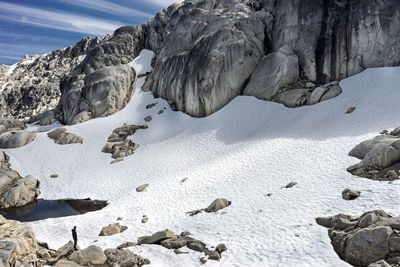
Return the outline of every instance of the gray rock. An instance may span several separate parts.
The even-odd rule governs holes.
[[[153,119],[152,118],[150,115],[144,118],[145,122],[149,122]]]
[[[316,223],[324,227],[329,228],[331,227],[332,219],[332,217],[317,217],[316,219]]]
[[[217,245],[215,250],[221,254],[222,253],[227,250],[227,248],[225,244],[221,244]]]
[[[209,213],[212,212],[217,212],[217,211],[225,208],[232,204],[231,203],[231,202],[224,198],[216,198],[205,210],[205,212]]]
[[[162,241],[161,242],[160,244],[164,247],[170,249],[178,249],[185,246],[189,243],[195,241],[195,239],[189,237],[183,236],[179,237],[178,237],[166,239]]]
[[[114,223],[116,224],[111,224],[107,226],[103,227],[99,235],[100,236],[109,236],[123,232],[129,228],[125,226],[122,226],[118,223]]]
[[[15,243],[8,241],[0,241],[0,261],[2,261],[4,265],[9,266],[13,266],[15,263],[15,253],[14,255],[17,246]]]
[[[16,173],[11,172],[12,176],[0,176],[0,208],[5,208],[20,207],[28,204],[36,200],[38,195],[40,194],[39,188],[39,182],[34,177],[29,175],[22,179],[17,173],[17,178],[13,175]],[[1,175],[2,170],[0,170]]]
[[[346,114],[350,114],[354,112],[356,108],[357,107],[350,107],[346,112]]]
[[[379,260],[381,261],[378,261],[367,266],[368,267],[390,267],[393,266],[389,264],[385,261],[383,260]]]
[[[157,105],[159,103],[157,102],[154,103],[146,105],[146,109],[150,109]]]
[[[361,193],[361,192],[349,189],[345,189],[342,193],[342,198],[346,200],[353,200],[359,197]]]
[[[297,185],[297,182],[291,182],[284,187],[285,188],[291,188]]]
[[[62,94],[58,109],[62,110],[62,123],[71,124],[78,121],[77,118],[81,112],[85,112],[92,118],[107,116],[116,112],[123,108],[129,101],[133,88],[133,84],[135,80],[135,73],[133,69],[127,65],[119,65],[115,66],[106,66],[88,73],[84,79],[72,82],[71,84],[61,83],[61,88]]]
[[[102,152],[112,154],[112,158],[114,159],[118,159],[132,155],[134,152],[139,146],[138,144],[134,143],[130,140],[129,139],[119,143],[108,143],[103,147]]]
[[[157,244],[166,239],[173,238],[175,238],[176,237],[174,233],[171,231],[167,229],[163,231],[161,231],[156,233],[151,236],[140,238],[139,237],[138,243],[139,245],[146,244]]]
[[[92,265],[96,265],[104,264],[107,260],[107,258],[103,251],[100,247],[92,245],[83,250],[75,251],[69,256],[69,260],[73,261],[81,265],[86,265],[90,264]]]
[[[136,188],[137,193],[138,192],[141,192],[145,190],[149,185],[150,184],[144,184]]]
[[[47,134],[49,138],[53,140],[56,144],[64,145],[68,144],[83,143],[83,138],[80,137],[72,133],[68,133],[65,128],[58,128],[52,131]]]
[[[75,261],[60,260],[53,266],[58,267],[82,267],[82,265],[80,265],[74,262]]]
[[[36,133],[24,130],[20,130],[22,131],[10,132],[6,132],[0,135],[0,148],[8,149],[11,148],[16,148],[24,146],[32,142],[36,137]]]
[[[187,245],[188,248],[195,251],[200,252],[208,253],[209,250],[206,247],[206,246],[203,242],[199,241],[195,241],[193,242],[189,242]]]
[[[114,130],[113,132],[108,138],[107,142],[121,142],[125,140],[128,136],[130,136],[134,135],[137,130],[142,129],[146,129],[149,127],[146,125],[124,125]]]
[[[294,82],[299,78],[298,58],[288,46],[283,46],[277,51],[269,54],[264,57],[258,65],[251,77],[249,82],[244,91],[245,95],[255,96],[260,99],[267,100],[273,100],[281,88]]]
[[[346,248],[346,255],[345,260],[351,264],[359,266],[364,266],[377,261],[385,258],[389,253],[389,246],[388,244],[389,238],[393,231],[390,227],[380,226],[371,229],[365,228],[358,231],[351,237],[347,240],[348,244]]]
[[[107,257],[109,266],[114,266],[128,267],[133,266],[141,266],[145,264],[150,264],[150,261],[139,256],[128,250],[122,249],[108,249],[104,251],[104,252]]]

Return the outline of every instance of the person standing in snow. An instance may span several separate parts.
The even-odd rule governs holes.
[[[77,236],[76,227],[75,225],[74,228],[70,231],[72,231],[72,235],[74,242],[74,250],[76,250],[78,240]]]

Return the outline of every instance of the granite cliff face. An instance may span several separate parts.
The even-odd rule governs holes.
[[[127,26],[116,30],[113,36],[98,40],[78,54],[86,56],[79,65],[71,64],[70,69],[66,69],[58,92],[58,81],[54,81],[54,100],[59,103],[55,113],[63,123],[74,124],[91,118],[109,115],[121,109],[130,98],[135,74],[127,65],[144,47],[157,53],[153,63],[154,71],[148,75],[144,89],[152,92],[155,96],[167,99],[174,108],[196,117],[207,116],[217,111],[238,95],[250,95],[264,100],[275,101],[290,107],[314,104],[339,95],[342,89],[336,84],[329,83],[358,73],[367,68],[399,65],[400,37],[396,34],[400,29],[400,2],[395,0],[358,1],[342,0],[274,0],[193,0],[173,5],[157,14],[151,21],[140,26]],[[34,98],[24,106],[31,112],[40,100]],[[43,103],[43,110],[50,109],[56,105],[52,103]],[[5,116],[22,113],[15,107],[13,112],[8,112]],[[62,99],[58,102],[59,93]]]

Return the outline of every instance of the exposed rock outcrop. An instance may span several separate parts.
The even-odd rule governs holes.
[[[32,131],[22,130],[21,131],[17,131],[5,132],[1,134],[0,135],[0,148],[6,149],[22,147],[32,142],[36,137],[36,133]]]
[[[52,139],[56,144],[64,145],[68,144],[83,143],[83,138],[72,133],[68,133],[65,128],[58,128],[54,130],[48,133],[47,132],[48,137]]]
[[[0,117],[16,118],[28,120],[30,119],[34,120],[39,115],[49,110],[53,110],[57,105],[61,95],[60,86],[60,81],[66,76],[85,58],[86,53],[104,38],[93,38],[85,37],[75,45],[70,47],[52,52],[49,54],[26,57],[12,68],[5,71],[0,71]]]
[[[351,174],[376,180],[388,180],[390,181],[398,179],[400,167],[400,134],[397,129],[396,129],[389,133],[385,133],[374,138],[361,143],[352,149],[348,154],[361,160],[359,163],[351,166],[347,169]]]
[[[11,208],[16,207],[20,207],[35,201],[40,193],[39,188],[39,182],[33,176],[29,175],[23,178],[15,171],[10,168],[10,164],[8,162],[8,156],[4,153],[0,151],[0,209]]]
[[[123,232],[129,228],[127,226],[123,226],[118,223],[114,223],[116,224],[111,224],[107,226],[103,227],[99,235],[100,236],[108,236],[116,234]]]
[[[389,263],[389,266],[398,266],[400,263],[399,252],[400,254],[400,217],[392,217],[380,210],[376,210],[365,213],[359,217],[350,216],[342,214],[330,217],[321,217],[316,219],[317,223],[325,227],[329,228],[329,235],[333,248],[340,258],[354,266],[366,266],[373,264],[372,266],[386,266],[377,264],[385,260],[385,264]]]

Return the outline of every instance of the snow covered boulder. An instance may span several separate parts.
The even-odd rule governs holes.
[[[6,132],[0,135],[0,148],[6,149],[15,148],[21,147],[26,145],[33,141],[36,137],[36,133],[24,130],[20,131],[13,132],[15,131],[10,132]]]
[[[341,214],[335,216],[316,219],[317,223],[325,227],[329,228],[329,235],[333,248],[340,258],[354,266],[367,266],[383,260],[395,266],[400,265],[400,259],[398,256],[400,252],[400,234],[398,230],[400,229],[400,217],[391,217],[386,212],[379,210],[369,212],[365,213],[359,217],[349,216]],[[342,220],[350,222],[346,225],[337,223]]]

